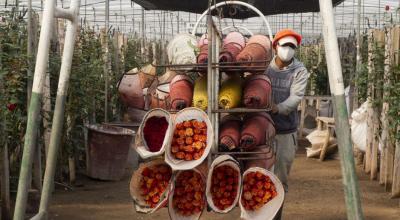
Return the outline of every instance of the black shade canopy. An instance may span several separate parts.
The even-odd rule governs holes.
[[[319,12],[319,0],[241,0],[252,5],[253,5],[265,15],[270,15],[288,13],[315,12]],[[131,0],[134,2],[142,6],[147,10],[159,10],[180,11],[196,13],[203,13],[208,7],[208,0]],[[221,14],[225,17],[229,17],[241,19],[257,16],[258,15],[246,7],[230,5],[232,6],[222,6],[219,14]],[[334,7],[345,0],[332,0]],[[225,1],[223,0],[216,0],[217,3]]]

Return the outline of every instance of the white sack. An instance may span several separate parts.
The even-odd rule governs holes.
[[[364,152],[365,152],[367,143],[367,133],[368,125],[367,127],[368,106],[368,102],[364,102],[361,106],[361,107],[355,110],[351,115],[352,119],[351,124],[351,134],[352,140],[355,146],[356,147],[360,150]]]

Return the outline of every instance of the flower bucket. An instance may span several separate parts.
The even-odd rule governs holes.
[[[252,75],[246,78],[246,79],[243,91],[243,105],[249,108],[269,108],[271,107],[272,93],[271,81],[270,81],[269,77],[263,74],[258,74],[256,75]]]
[[[176,75],[173,79],[170,84],[170,94],[171,106],[171,110],[181,110],[187,107],[190,107],[192,103],[193,97],[193,82],[188,76],[184,75]]]
[[[221,122],[219,136],[219,140],[220,146],[226,149],[231,150],[235,149],[235,148],[239,147],[240,143],[240,141],[241,119],[239,117],[232,115],[227,115],[221,119]]]
[[[254,113],[247,115],[244,119],[243,126],[241,134],[240,144],[242,148],[247,148],[247,149],[262,145],[266,145],[267,139],[272,138],[275,134],[275,129],[274,124],[270,116],[265,111],[260,113]]]

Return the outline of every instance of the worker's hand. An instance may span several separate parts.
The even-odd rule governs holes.
[[[274,102],[272,105],[271,113],[273,114],[277,114],[279,111],[279,110],[276,104]]]

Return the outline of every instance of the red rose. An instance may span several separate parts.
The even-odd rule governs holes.
[[[10,111],[14,111],[16,109],[17,105],[18,104],[13,103],[12,104],[8,104],[7,107],[8,110]]]
[[[388,5],[385,6],[385,11],[389,11],[390,10],[390,6]]]

